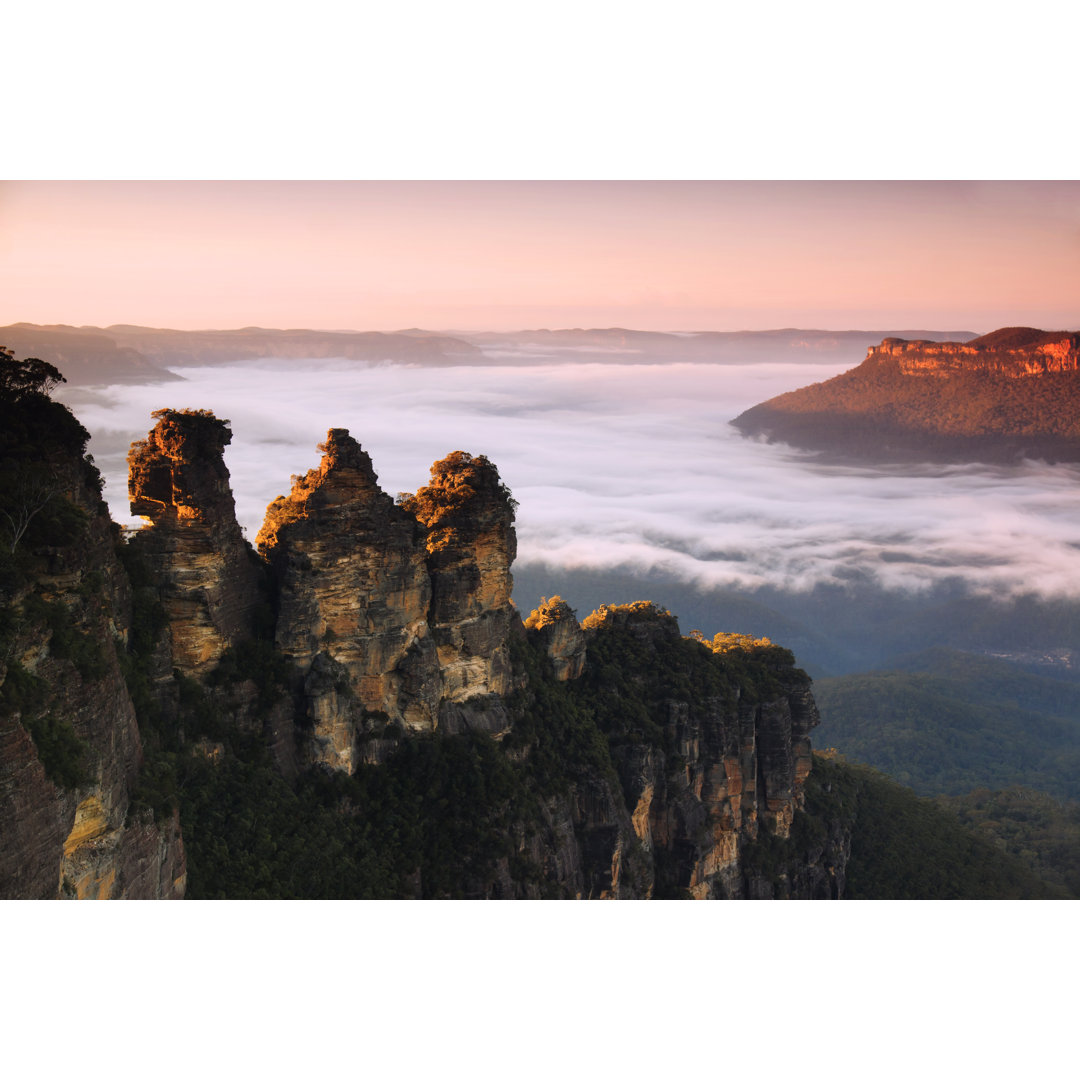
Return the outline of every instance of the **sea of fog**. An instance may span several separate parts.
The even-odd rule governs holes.
[[[424,485],[432,462],[457,449],[489,456],[518,501],[519,562],[581,568],[629,568],[673,575],[688,582],[745,589],[767,584],[796,590],[871,573],[886,587],[921,588],[958,576],[982,593],[1080,597],[1080,467],[1071,465],[850,467],[822,464],[792,448],[744,439],[727,422],[746,408],[778,393],[831,377],[849,365],[554,364],[549,366],[425,368],[335,361],[268,361],[175,370],[185,383],[64,389],[60,394],[92,434],[90,449],[107,480],[105,493],[115,520],[129,523],[125,456],[132,440],[146,436],[155,408],[208,408],[230,421],[234,439],[225,452],[240,521],[253,540],[269,502],[290,488],[290,477],[315,466],[328,427],[346,427],[371,455],[382,486],[392,495]]]

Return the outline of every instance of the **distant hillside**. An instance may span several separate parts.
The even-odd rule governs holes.
[[[49,326],[18,323],[0,328],[0,345],[9,348],[18,358],[35,357],[58,368],[71,385],[181,381],[181,377],[170,372],[141,352],[127,344],[122,345],[110,334],[93,327]]]
[[[1013,664],[990,657],[937,648],[895,663],[894,669],[818,680],[813,689],[823,719],[815,741],[882,770],[923,795],[960,795],[975,788],[1002,788],[1020,784],[1062,798],[1080,799],[1080,685],[1027,672]]]
[[[1080,897],[1080,801],[1061,802],[1042,792],[1022,787],[1013,787],[1006,790],[994,791],[983,788],[953,798],[939,797],[936,801],[940,807],[956,815],[963,824],[994,844],[998,849],[1020,859],[1049,884],[1066,889],[1075,897]]]
[[[1030,328],[1005,328],[967,342],[936,342],[888,337],[871,349],[862,364],[836,378],[775,397],[742,413],[732,423],[744,433],[849,458],[876,460],[1008,461],[1026,457],[1058,461],[1080,461],[1080,333],[1043,331]]]
[[[173,366],[188,366],[223,363],[270,357],[297,359],[340,357],[359,361],[430,365],[471,362],[483,357],[474,345],[455,338],[437,335],[421,337],[408,334],[390,334],[377,332],[325,331],[302,329],[271,329],[252,327],[233,330],[180,331],[114,324],[103,331],[120,343],[138,350],[158,363]]]

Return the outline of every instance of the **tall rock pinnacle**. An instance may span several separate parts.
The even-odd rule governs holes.
[[[163,602],[168,614],[173,666],[188,674],[202,674],[215,664],[227,647],[250,635],[255,608],[259,599],[259,570],[238,524],[223,453],[232,436],[227,421],[216,418],[211,412],[163,409],[152,414],[158,422],[145,439],[134,443],[128,455],[131,511],[150,522],[131,542],[144,557],[161,585]]]
[[[332,429],[320,449],[325,453],[319,467],[296,479],[291,492],[271,503],[256,543],[270,564],[279,593],[277,644],[303,674],[308,716],[314,727],[315,759],[351,773],[358,761],[378,754],[377,740],[389,723],[413,731],[434,730],[438,712],[438,664],[427,621],[432,588],[426,566],[423,527],[379,488],[369,456],[345,429]]]
[[[505,726],[505,719],[494,697],[507,695],[513,689],[509,650],[509,631],[516,616],[510,602],[513,582],[509,568],[516,554],[515,506],[494,465],[485,457],[457,451],[432,465],[430,483],[401,504],[429,528],[426,545],[432,584],[432,599],[429,623],[438,646],[443,705],[441,721],[451,731],[473,726],[496,732]],[[477,708],[484,697],[489,698],[489,708]]]

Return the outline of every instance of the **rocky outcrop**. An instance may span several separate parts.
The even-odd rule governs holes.
[[[432,467],[432,484],[396,503],[380,489],[369,456],[343,428],[329,431],[319,467],[296,479],[290,494],[269,505],[257,546],[269,562],[278,598],[277,646],[295,665],[311,733],[314,760],[350,773],[361,760],[380,760],[401,732],[505,731],[508,721],[503,698],[514,686],[507,644],[515,613],[509,598],[513,582],[508,569],[516,548],[511,499],[489,461],[459,452]]]
[[[188,675],[205,674],[219,661],[227,648],[251,636],[255,611],[259,601],[259,568],[238,524],[223,451],[232,438],[228,423],[205,411],[163,409],[152,415],[159,421],[144,440],[133,444],[128,458],[131,513],[145,517],[149,523],[130,540],[134,549],[143,557],[159,587],[168,618],[171,666]]]
[[[684,893],[694,898],[737,898],[761,894],[772,882],[759,882],[752,868],[744,864],[743,853],[761,838],[786,839],[803,801],[805,782],[811,767],[810,731],[819,722],[806,675],[792,665],[791,654],[766,642],[739,641],[736,656],[717,655],[708,644],[681,638],[676,618],[647,603],[601,608],[582,622],[589,639],[589,656],[634,658],[640,695],[647,703],[648,721],[609,722],[608,733],[632,832],[613,830],[610,837],[611,866],[622,868],[621,895],[652,896],[657,886],[667,895]],[[608,696],[600,683],[581,688],[587,700]],[[806,873],[806,867],[791,867],[791,873]],[[590,683],[588,667],[582,682]]]
[[[525,621],[525,628],[537,636],[545,653],[551,661],[556,680],[565,681],[578,678],[584,669],[586,652],[586,638],[573,611],[560,596],[543,598],[539,606]]]

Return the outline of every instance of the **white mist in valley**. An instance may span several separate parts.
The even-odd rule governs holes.
[[[1027,462],[1007,467],[982,465],[863,468],[824,465],[788,447],[745,440],[727,422],[746,408],[779,393],[833,376],[849,365],[560,364],[524,367],[413,367],[328,361],[260,361],[221,367],[176,369],[185,383],[66,390],[62,395],[93,435],[90,448],[107,480],[105,493],[115,520],[129,523],[125,452],[152,427],[151,411],[161,408],[206,408],[231,421],[233,440],[225,452],[240,521],[253,540],[269,502],[290,488],[290,477],[318,464],[317,445],[330,427],[347,427],[370,454],[384,490],[393,495],[426,484],[431,463],[456,449],[489,456],[518,501],[519,562],[578,568],[626,568],[670,574],[705,586],[806,588],[872,573],[886,587],[917,589],[959,576],[981,593],[1080,597],[1080,467]]]

